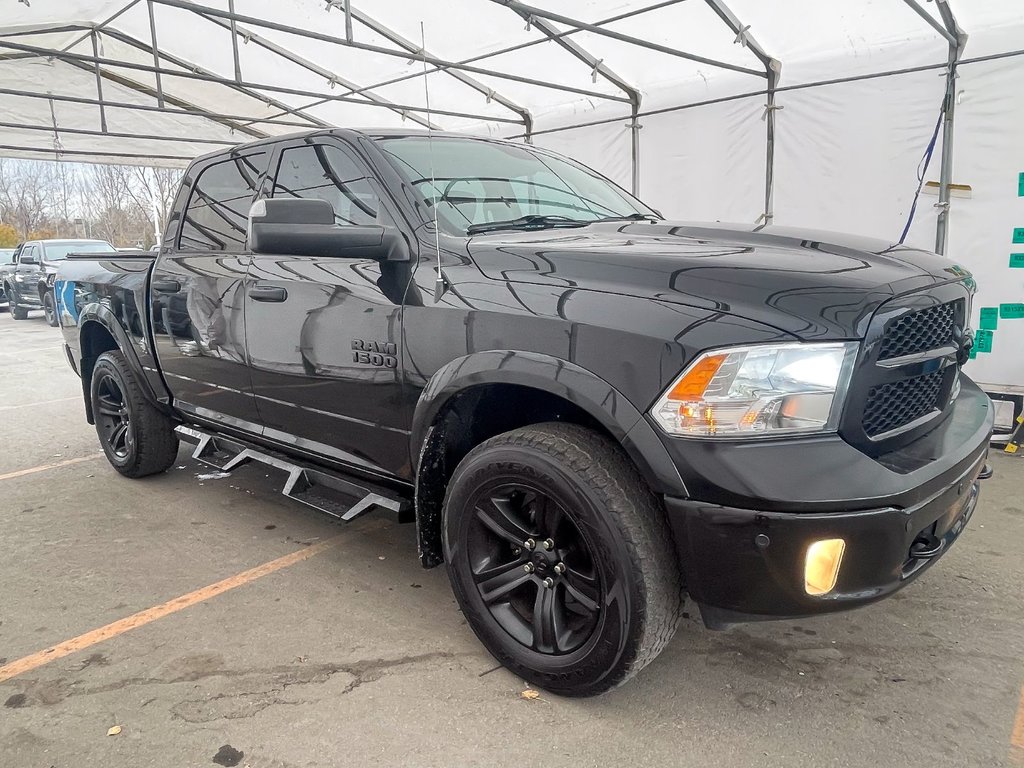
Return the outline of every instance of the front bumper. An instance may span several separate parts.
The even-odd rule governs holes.
[[[771,444],[743,447],[747,463],[726,462],[718,485],[704,472],[699,481],[713,501],[667,496],[664,501],[691,596],[700,606],[705,623],[714,629],[745,621],[803,616],[852,608],[886,597],[922,573],[958,539],[975,509],[994,416],[986,395],[965,377],[961,394],[948,417],[931,433],[893,454],[872,458],[854,450],[842,466],[835,466],[833,453],[807,440],[803,456],[792,455],[792,445],[781,446],[787,460],[782,468]],[[829,594],[815,598],[804,591],[804,560],[811,541],[844,538],[846,547],[835,588]],[[789,488],[793,500],[788,510],[783,498],[763,496],[750,504],[722,503],[759,487]],[[825,495],[828,488],[846,493]],[[697,464],[710,466],[703,455]],[[758,462],[756,451],[765,452]]]

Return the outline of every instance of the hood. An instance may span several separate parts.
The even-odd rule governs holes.
[[[723,312],[763,323],[805,339],[861,338],[875,309],[893,297],[950,281],[970,279],[970,272],[946,259],[928,252],[863,237],[808,230],[747,225],[629,222],[606,222],[579,228],[497,232],[473,236],[469,243],[470,255],[488,278],[631,295]]]

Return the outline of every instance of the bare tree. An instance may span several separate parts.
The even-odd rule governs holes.
[[[31,161],[5,160],[0,159],[0,218],[14,226],[20,237],[26,237],[46,224],[50,212],[48,175],[45,164]]]

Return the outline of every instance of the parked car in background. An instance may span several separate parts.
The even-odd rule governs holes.
[[[16,262],[15,260],[17,249],[0,249],[0,308],[6,306],[8,302],[6,291],[4,289],[4,285],[8,274],[13,273]]]
[[[58,263],[66,259],[68,253],[117,253],[116,249],[106,241],[98,240],[40,240],[24,242],[19,246],[16,262],[12,271],[3,275],[3,286],[13,320],[26,320],[29,309],[42,308],[50,325],[56,327],[58,323],[53,288]]]

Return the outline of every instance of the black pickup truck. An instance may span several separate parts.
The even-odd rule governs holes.
[[[957,539],[975,509],[993,422],[990,400],[961,370],[973,341],[967,325],[974,286],[968,271],[931,253],[859,237],[768,227],[673,223],[604,178],[573,161],[528,145],[439,133],[327,130],[248,144],[198,159],[186,171],[159,253],[72,256],[60,267],[56,292],[69,362],[82,379],[86,411],[114,468],[130,478],[162,472],[175,461],[179,438],[195,444],[194,458],[228,470],[255,459],[286,471],[285,494],[347,520],[376,507],[416,524],[423,566],[446,565],[456,597],[472,628],[495,657],[529,682],[569,696],[599,693],[627,680],[665,648],[676,628],[687,593],[712,629],[758,619],[803,616],[860,606],[890,594],[920,574]]]

